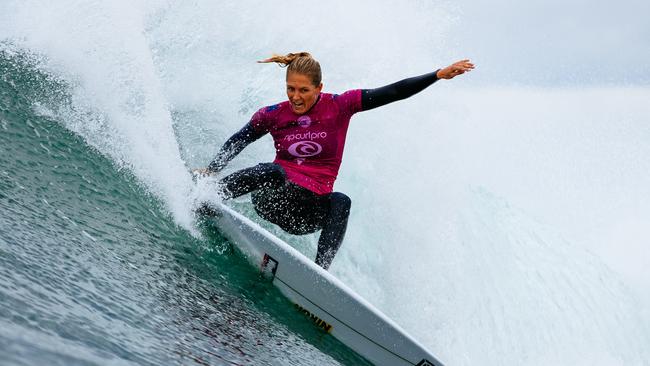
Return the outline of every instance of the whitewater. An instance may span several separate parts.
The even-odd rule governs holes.
[[[327,93],[379,86],[469,57],[478,69],[451,81],[441,81],[408,100],[356,115],[351,121],[344,158],[335,189],[352,197],[353,206],[345,241],[330,271],[393,319],[448,365],[650,365],[650,286],[649,265],[650,172],[650,88],[642,85],[525,85],[511,75],[511,83],[489,84],[481,60],[490,54],[461,54],[451,35],[464,24],[463,13],[447,2],[269,3],[237,3],[146,1],[5,1],[0,5],[0,288],[0,364],[179,364],[359,365],[367,362],[314,328],[273,289],[258,282],[256,273],[216,231],[197,223],[191,211],[197,201],[216,198],[214,184],[194,185],[188,169],[205,166],[230,135],[242,127],[258,108],[284,100],[284,69],[254,62],[275,53],[309,50],[321,63]],[[315,255],[317,235],[293,237],[254,216],[247,196],[231,203],[311,258]],[[247,148],[228,167],[226,173],[274,158],[273,142],[268,135]]]

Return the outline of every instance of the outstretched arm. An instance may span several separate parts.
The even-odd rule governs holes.
[[[257,132],[253,127],[251,123],[247,123],[242,129],[237,132],[226,141],[219,151],[217,155],[208,166],[207,168],[194,170],[194,172],[202,174],[214,174],[220,171],[237,155],[247,146],[266,134],[264,133]]]
[[[456,76],[472,70],[475,66],[468,60],[461,60],[447,67],[434,72],[402,80],[392,84],[373,89],[366,89],[362,90],[362,110],[364,111],[379,107],[393,102],[407,98],[423,90],[435,82],[440,79],[451,79]]]

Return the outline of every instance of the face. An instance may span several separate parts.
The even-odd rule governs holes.
[[[306,75],[295,73],[290,73],[287,75],[286,88],[288,98],[294,113],[299,114],[304,114],[316,103],[318,96],[322,90],[323,84],[315,86],[310,78]]]

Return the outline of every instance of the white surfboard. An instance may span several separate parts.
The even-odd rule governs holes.
[[[219,204],[220,215],[211,219],[219,230],[240,249],[250,262],[270,277],[273,283],[287,298],[293,302],[298,310],[310,318],[316,326],[327,332],[374,364],[381,366],[442,366],[442,363],[390,319],[332,275],[289,245],[247,218],[225,205]]]

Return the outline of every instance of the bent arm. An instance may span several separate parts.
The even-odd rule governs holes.
[[[219,151],[217,155],[207,167],[207,171],[210,173],[217,173],[220,171],[236,156],[248,145],[265,135],[265,132],[259,132],[255,130],[250,122],[237,132],[226,141]]]

